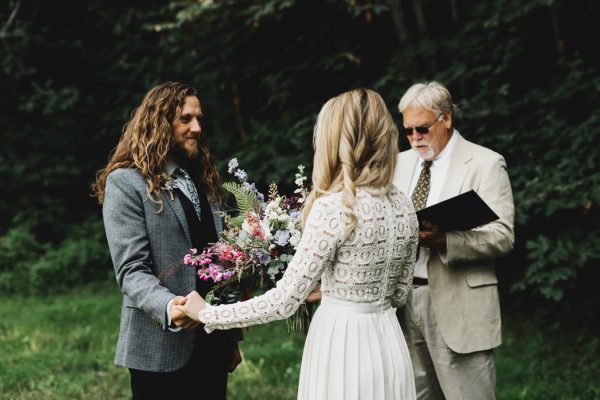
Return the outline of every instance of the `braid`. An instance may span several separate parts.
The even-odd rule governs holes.
[[[323,107],[318,117],[314,133],[315,152],[313,174],[313,189],[306,199],[303,215],[304,223],[315,201],[324,194],[333,193],[340,193],[343,212],[350,219],[344,230],[344,238],[347,238],[358,223],[357,216],[353,208],[359,187],[382,188],[389,192],[396,163],[398,132],[382,98],[375,92],[364,88],[344,93],[328,101]]]

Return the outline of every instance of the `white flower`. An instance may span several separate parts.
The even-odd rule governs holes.
[[[292,246],[295,250],[300,242],[301,236],[297,230],[290,238],[289,242]]]
[[[263,232],[265,236],[265,240],[269,241],[270,240],[271,240],[273,236],[271,234],[269,225],[264,220],[260,222],[260,227]]]
[[[245,219],[244,222],[242,224],[242,230],[243,230],[249,234],[251,233],[251,230],[249,225],[247,221]]]
[[[228,173],[233,173],[233,172],[239,165],[237,158],[234,158],[230,160],[228,164]]]

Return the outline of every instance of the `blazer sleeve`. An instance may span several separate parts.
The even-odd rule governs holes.
[[[132,180],[137,177],[133,175],[133,171],[121,170],[116,170],[108,176],[105,191],[105,198],[103,206],[103,217],[107,239],[116,275],[117,282],[123,294],[132,300],[134,306],[141,309],[164,329],[167,329],[166,312],[167,303],[176,296],[159,283],[157,276],[153,273],[150,245],[147,231],[144,206],[144,198],[145,194],[135,189]]]
[[[446,236],[447,242],[447,250],[440,253],[440,257],[445,264],[451,265],[456,263],[494,258],[505,255],[512,250],[514,243],[514,206],[512,192],[505,161],[502,156],[498,155],[493,161],[484,166],[478,166],[477,170],[480,175],[479,186],[474,188],[481,197],[499,217],[499,219],[483,226],[471,230],[447,232]]]
[[[319,198],[314,204],[308,217],[302,237],[295,254],[284,273],[283,277],[278,281],[275,287],[264,294],[245,301],[227,305],[208,306],[199,313],[199,320],[205,324],[205,330],[209,333],[216,329],[227,329],[265,323],[290,317],[300,306],[317,283],[323,271],[332,261],[337,250],[341,243],[344,221],[342,216],[341,207],[336,207],[324,198]]]

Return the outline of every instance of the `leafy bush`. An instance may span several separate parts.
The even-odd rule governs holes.
[[[598,234],[600,191],[600,150],[596,144],[600,119],[600,58],[592,37],[598,37],[599,2],[546,0],[441,1],[389,0],[384,2],[339,0],[171,1],[120,2],[108,7],[100,0],[71,3],[12,0],[0,10],[2,49],[0,60],[0,125],[2,129],[0,156],[0,226],[3,239],[18,245],[0,260],[9,260],[0,271],[1,287],[14,286],[24,273],[41,281],[63,275],[69,259],[79,272],[63,279],[73,284],[96,277],[97,270],[89,265],[102,260],[96,244],[79,242],[72,228],[98,210],[89,196],[89,185],[118,141],[121,128],[142,96],[152,85],[165,80],[187,81],[198,89],[204,112],[204,132],[221,167],[236,155],[262,188],[291,174],[299,163],[310,167],[312,156],[312,128],[317,112],[328,98],[361,85],[379,90],[400,125],[396,104],[404,91],[414,82],[435,79],[447,84],[461,109],[455,124],[464,136],[506,156],[515,198],[517,243],[510,284],[514,290],[558,302],[577,292],[578,276],[598,265],[600,249]],[[15,211],[34,223],[30,228],[12,222]],[[34,244],[26,232],[34,232]]]
[[[56,245],[49,243],[40,243],[36,238],[31,227],[26,225],[21,225],[13,228],[0,238],[0,288],[3,292],[40,293],[58,292],[74,286],[91,282],[106,280],[114,276],[113,270],[101,220],[97,218],[90,218],[80,224],[72,226],[65,239]]]

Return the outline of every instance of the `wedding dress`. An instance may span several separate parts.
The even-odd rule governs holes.
[[[307,400],[386,400],[411,400],[416,399],[413,372],[406,343],[395,313],[395,307],[405,304],[412,279],[417,243],[418,224],[411,202],[394,187],[390,191],[359,188],[353,209],[357,218],[357,225],[347,239],[343,238],[344,228],[349,221],[344,212],[340,194],[325,195],[316,200],[307,221],[296,253],[276,287],[250,300],[228,305],[208,306],[200,312],[200,320],[205,323],[206,331],[248,326],[288,318],[294,313],[317,283],[321,279],[322,300],[311,321],[302,358],[298,394],[298,399]]]

